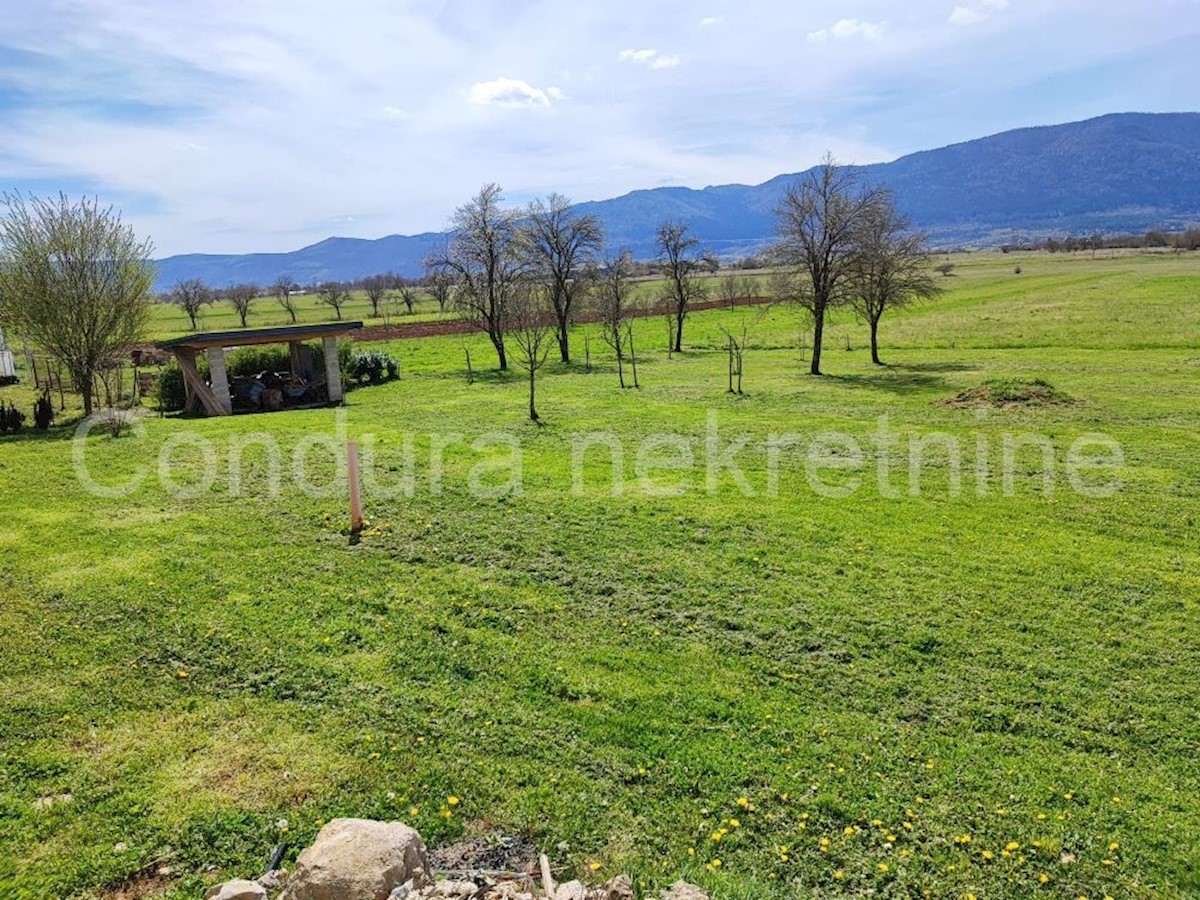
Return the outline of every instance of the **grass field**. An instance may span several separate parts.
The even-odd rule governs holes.
[[[346,408],[219,420],[145,419],[143,435],[87,438],[82,449],[91,477],[113,487],[145,468],[145,483],[127,497],[102,498],[83,490],[72,468],[71,427],[0,440],[0,897],[196,897],[219,878],[260,873],[272,845],[287,839],[294,855],[334,815],[405,819],[435,845],[471,833],[527,834],[565,868],[597,878],[628,870],[645,890],[687,876],[718,897],[1182,898],[1200,895],[1200,718],[1200,542],[1200,255],[1105,259],[990,256],[960,258],[945,297],[883,322],[883,369],[870,366],[863,326],[840,320],[827,335],[824,378],[805,376],[799,311],[784,307],[703,312],[688,321],[685,353],[668,360],[661,319],[636,322],[642,390],[619,391],[614,364],[592,339],[596,368],[549,366],[539,384],[542,429],[524,420],[525,383],[518,371],[465,381],[460,338],[390,344],[403,365],[401,381],[351,393]],[[308,459],[324,497],[286,477],[294,451],[313,435],[342,436],[374,444],[379,484],[366,488],[368,529],[357,545],[347,539],[343,495],[317,450]],[[1046,379],[1072,400],[1050,406],[977,409],[942,402],[992,379]],[[1124,463],[1086,475],[1089,487],[1117,476],[1123,486],[1109,497],[1084,496],[1067,483],[1068,448],[1092,432],[1118,442]],[[862,469],[821,469],[825,484],[858,489],[837,500],[809,483],[803,447],[828,431],[859,441]],[[688,440],[698,467],[634,475],[641,442],[664,433]],[[624,451],[625,491],[612,495],[609,451],[590,449],[573,491],[573,440],[585,432],[607,432]],[[708,491],[704,455],[712,415],[723,447],[748,435],[738,460],[753,497],[725,469]],[[1000,474],[1005,435],[1045,435],[1055,458],[1048,491],[1037,450],[1020,450],[1006,492]],[[744,397],[727,395],[722,325],[749,333]],[[493,432],[520,441],[523,492],[482,498],[470,477],[495,488],[513,477],[511,449],[479,438]],[[234,466],[229,446],[266,432],[282,454],[285,478],[271,491],[269,450],[251,447]],[[899,436],[885,492],[877,483],[879,417]],[[924,453],[918,496],[910,495],[910,439],[933,435],[943,442]],[[415,456],[413,497],[384,495],[404,473],[407,435]],[[794,433],[771,492],[769,436]],[[434,486],[431,436],[458,432]],[[962,443],[962,492],[953,492],[948,438]],[[206,488],[200,440],[215,452],[217,479]],[[191,496],[164,486],[155,467],[168,447],[169,476]],[[0,399],[30,401],[28,388],[0,388]],[[976,466],[983,455],[990,474],[982,492]],[[475,363],[493,358],[476,338]]]

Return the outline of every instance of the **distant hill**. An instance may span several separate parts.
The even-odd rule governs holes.
[[[1067,124],[1014,130],[861,168],[867,180],[892,187],[899,207],[940,246],[996,246],[1013,238],[1086,233],[1142,232],[1155,228],[1178,229],[1200,223],[1200,113],[1123,113]],[[617,198],[578,204],[578,210],[595,213],[604,221],[610,247],[631,249],[640,258],[654,255],[653,228],[665,218],[686,220],[708,248],[725,257],[742,256],[762,247],[773,236],[773,209],[787,186],[801,174],[781,175],[757,186],[727,185],[699,189],[671,187],[635,191]],[[181,255],[159,261],[158,288],[165,289],[182,278],[199,277],[216,287],[240,280],[267,283],[286,273],[302,284],[331,279],[345,280],[388,270],[419,275],[423,257],[442,239],[437,233],[412,236],[393,235],[375,240],[332,238],[290,253],[233,255]]]

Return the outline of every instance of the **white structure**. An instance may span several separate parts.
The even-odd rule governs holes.
[[[16,380],[15,367],[12,353],[8,350],[2,329],[0,331],[0,384],[2,384]]]

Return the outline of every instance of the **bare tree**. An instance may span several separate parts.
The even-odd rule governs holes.
[[[321,302],[334,310],[338,320],[342,319],[342,308],[349,299],[350,295],[344,284],[336,281],[327,281],[318,286],[317,293]]]
[[[292,324],[296,324],[297,318],[296,304],[293,295],[297,287],[294,281],[288,276],[281,276],[270,286],[270,291],[282,308],[288,312]]]
[[[627,328],[630,309],[630,281],[633,269],[632,255],[627,251],[608,259],[600,273],[595,296],[595,308],[600,321],[601,337],[615,353],[617,359],[620,388],[625,388],[624,365],[630,334]]]
[[[453,215],[451,233],[448,245],[425,261],[432,273],[442,272],[452,277],[456,287],[455,302],[466,319],[486,332],[496,351],[500,370],[508,369],[504,334],[507,329],[510,302],[520,287],[526,268],[516,216],[501,207],[503,196],[501,186],[488,183],[467,203],[459,207]]]
[[[247,327],[248,316],[252,302],[260,294],[260,289],[257,285],[250,283],[239,283],[226,288],[223,293],[223,299],[229,303],[237,313],[242,327]]]
[[[536,373],[545,363],[552,345],[553,321],[552,306],[548,298],[548,290],[545,285],[526,282],[513,292],[508,302],[508,315],[512,336],[516,345],[517,364],[529,374],[529,416],[532,421],[541,424],[535,404]]]
[[[444,314],[452,296],[454,282],[452,277],[443,271],[435,271],[426,277],[426,288],[438,304],[439,312]]]
[[[718,290],[719,296],[731,309],[736,305],[736,300],[749,297],[750,284],[749,280],[741,277],[734,273],[730,273],[720,279]]]
[[[537,199],[528,208],[524,229],[527,250],[535,276],[546,285],[556,321],[556,335],[562,362],[570,362],[569,329],[578,299],[586,290],[594,270],[594,263],[603,246],[603,228],[595,215],[582,215],[572,212],[569,200],[553,192],[545,200]]]
[[[106,363],[127,353],[130,347],[143,338],[152,310],[151,286],[153,281],[152,243],[139,240],[112,207],[102,207],[97,200],[84,199],[75,203],[62,194],[55,200],[4,195],[5,214],[0,223],[0,325],[34,344],[66,368],[82,396],[85,416],[93,412],[92,391],[97,374]]]
[[[396,283],[399,294],[402,301],[405,305],[408,313],[413,314],[419,294],[416,283],[410,280],[402,278],[397,278]]]
[[[392,282],[392,277],[387,275],[373,275],[362,280],[362,287],[371,306],[372,316],[376,318],[380,317],[380,305],[386,297]]]
[[[819,376],[823,333],[826,315],[830,309],[847,302],[860,232],[864,218],[876,203],[879,192],[863,186],[855,170],[839,167],[828,154],[823,163],[787,189],[776,211],[778,241],[773,250],[774,261],[786,267],[790,275],[790,297],[811,313],[813,325],[813,344],[810,365],[811,373]]]
[[[202,307],[213,303],[213,293],[202,280],[196,278],[180,280],[171,290],[168,296],[169,302],[178,306],[187,314],[193,331],[198,329],[198,316]]]
[[[674,352],[681,352],[684,321],[693,303],[701,301],[706,295],[706,290],[700,283],[696,273],[706,268],[705,258],[696,256],[694,252],[699,243],[698,239],[690,235],[687,225],[679,222],[665,221],[659,225],[656,231],[656,240],[659,251],[660,269],[666,280],[665,298],[670,308],[670,314],[673,319],[672,336]]]
[[[742,383],[744,355],[747,344],[746,326],[743,324],[740,335],[735,333],[724,327],[720,330],[726,335],[727,343],[728,367],[728,393],[743,394]]]
[[[878,352],[878,325],[883,314],[890,309],[901,308],[916,300],[932,298],[942,290],[932,277],[926,235],[910,231],[910,221],[897,213],[890,191],[881,191],[863,218],[857,239],[858,249],[851,278],[851,304],[857,314],[869,324],[872,363],[882,365]]]

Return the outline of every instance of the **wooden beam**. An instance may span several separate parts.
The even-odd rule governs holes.
[[[229,415],[218,402],[216,397],[200,375],[196,366],[196,352],[190,348],[180,347],[173,350],[184,376],[185,384],[190,388],[192,396],[199,399],[206,413],[214,416]]]

